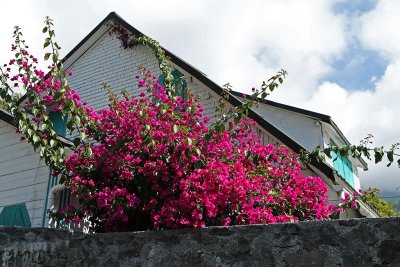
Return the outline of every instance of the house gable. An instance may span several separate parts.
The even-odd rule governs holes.
[[[114,75],[124,79],[127,78],[129,83],[118,82],[116,87],[112,80],[100,79],[86,83],[88,91],[93,89],[94,94],[89,96],[95,101],[90,102],[84,96],[89,93],[82,92],[83,84],[73,88],[95,108],[100,108],[104,107],[103,102],[106,98],[103,91],[101,93],[99,82],[108,81],[116,92],[120,89],[137,84],[132,78],[135,70],[135,63],[139,63],[140,57],[134,58],[137,62],[133,62],[129,51],[146,50],[147,56],[141,59],[147,58],[146,67],[153,71],[153,74],[158,75],[162,74],[158,70],[158,64],[155,60],[155,56],[150,54],[150,49],[140,46],[124,50],[116,37],[108,36],[114,39],[112,48],[114,54],[118,51],[119,55],[130,59],[130,61],[120,60],[124,64],[129,63],[121,72],[115,71]],[[166,55],[170,58],[173,68],[175,68],[185,75],[189,80],[188,87],[200,96],[200,102],[205,109],[205,115],[209,116],[212,121],[215,116],[215,108],[222,92],[222,88],[218,85],[209,79],[201,72],[189,64],[165,49]],[[101,42],[112,44],[107,38],[108,30],[105,30],[107,26],[112,21],[124,27],[133,34],[137,36],[143,35],[142,33],[127,23],[114,12],[112,12],[82,41],[68,54],[64,63],[71,70],[77,70],[80,61],[85,57],[89,57],[89,53],[94,58],[97,50],[96,46]],[[251,109],[248,116],[259,124],[263,133],[268,136],[262,137],[263,140],[267,140],[271,143],[275,143],[284,144],[297,153],[304,148],[294,140]],[[320,170],[328,177],[333,180],[334,176],[331,168],[324,163],[313,161],[312,164]],[[236,97],[231,95],[227,101],[233,106],[239,106],[243,103]],[[94,68],[100,68],[99,64],[88,65],[87,71],[94,71]],[[74,85],[74,74],[71,78],[71,84]],[[131,72],[123,76],[123,72],[128,70]],[[91,79],[89,74],[86,79]],[[101,78],[100,72],[96,72]],[[206,101],[213,98],[215,100]],[[85,50],[83,47],[90,48]],[[96,40],[96,37],[102,36]],[[102,52],[107,54],[107,51]],[[134,91],[136,89],[130,88]],[[77,82],[81,82],[76,79]]]

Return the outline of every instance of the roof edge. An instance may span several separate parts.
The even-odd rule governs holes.
[[[2,109],[0,109],[0,120],[2,120],[9,124],[13,126],[16,126],[13,116],[4,110]]]
[[[297,113],[317,119],[318,119],[331,125],[341,138],[342,138],[346,145],[351,145],[351,144],[345,136],[340,129],[329,115],[323,114],[316,112],[304,109],[299,108],[292,106],[276,102],[269,100],[258,98],[259,101],[264,104],[283,109],[293,112]],[[235,91],[233,91],[229,92],[233,95],[240,97],[251,97],[250,95],[243,93],[242,93]],[[368,166],[366,162],[361,158],[359,158],[360,162],[364,168],[364,170],[368,170]]]
[[[280,103],[273,101],[260,98],[257,98],[261,103],[286,110],[304,115],[315,118],[328,123],[330,122],[331,118],[329,115],[324,114],[304,109]],[[238,92],[236,91],[231,91],[230,93],[236,96],[241,97],[248,97],[250,98],[251,96],[247,94]]]

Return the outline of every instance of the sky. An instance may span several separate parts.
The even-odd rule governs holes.
[[[19,25],[23,30],[26,39],[35,55],[44,56],[41,49],[44,37],[41,32],[45,16],[49,16],[54,20],[56,37],[65,55],[111,12],[115,11],[130,24],[147,35],[159,41],[161,45],[202,71],[211,79],[221,85],[228,82],[233,85],[234,90],[248,93],[252,87],[259,85],[282,68],[288,71],[289,75],[282,86],[270,96],[272,100],[330,115],[349,140],[355,144],[368,134],[374,134],[374,144],[387,147],[400,140],[400,61],[400,15],[400,1],[386,0],[264,0],[241,1],[229,0],[111,1],[100,0],[40,1],[21,0],[17,1],[2,1],[0,12],[2,20],[0,28],[0,63],[7,62],[11,55],[9,51],[14,26]],[[377,165],[369,161],[369,172],[359,172],[363,188],[378,187],[388,195],[400,195],[400,169],[394,165],[388,168],[385,163]]]

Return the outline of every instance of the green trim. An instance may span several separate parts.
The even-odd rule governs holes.
[[[43,214],[42,219],[42,227],[45,227],[45,223],[47,211],[48,198],[49,196],[50,188],[52,187],[51,183],[52,185],[53,176],[51,175],[52,171],[50,167],[49,169],[49,175],[47,187],[45,199]]]
[[[31,227],[31,224],[28,212],[25,203],[19,203],[21,204],[17,204],[6,206],[4,207],[0,215],[0,225],[5,226],[12,226],[27,227]]]

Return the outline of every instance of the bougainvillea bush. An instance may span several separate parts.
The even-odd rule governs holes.
[[[1,71],[1,94],[8,104],[8,109],[18,122],[19,130],[40,154],[55,173],[59,175],[69,190],[80,201],[78,206],[70,205],[52,214],[55,218],[78,222],[85,218],[90,221],[91,230],[98,232],[211,226],[217,225],[258,224],[329,218],[332,213],[341,210],[327,205],[327,189],[321,178],[303,176],[295,154],[286,147],[260,144],[259,137],[251,130],[255,123],[242,117],[254,102],[248,102],[231,114],[210,125],[194,95],[188,93],[185,100],[176,96],[171,81],[165,88],[156,82],[157,78],[144,68],[136,78],[142,93],[137,96],[125,95],[119,99],[109,91],[110,104],[108,109],[95,111],[80,100],[79,95],[68,86],[67,73],[62,67],[63,62],[58,58],[59,45],[53,41],[54,33],[51,20],[46,18],[46,26],[42,31],[48,34],[44,46],[52,48],[45,56],[45,60],[51,60],[48,75],[37,68],[37,59],[29,54],[18,27],[14,33],[15,43],[12,48],[16,56]],[[49,118],[50,111],[58,111],[68,116],[67,128],[78,136],[69,148],[74,152],[67,157],[64,143],[60,141]],[[26,89],[26,97],[23,105],[9,93],[16,85]],[[265,95],[265,88],[273,89],[282,78],[278,75],[273,77],[269,84],[264,82],[260,94]],[[157,43],[152,41],[158,55],[163,54]],[[165,60],[159,65],[166,66]],[[167,79],[171,73],[165,73]]]
[[[84,217],[89,217],[94,229],[98,231],[113,231],[192,227],[200,227],[216,225],[256,224],[328,218],[330,213],[327,207],[327,188],[320,178],[303,176],[295,155],[286,148],[273,145],[261,146],[258,138],[251,130],[252,121],[244,120],[233,126],[231,131],[226,130],[220,134],[214,133],[212,138],[204,138],[209,131],[206,125],[208,118],[202,115],[202,107],[196,104],[196,99],[189,95],[184,103],[180,97],[173,101],[167,97],[165,90],[148,71],[139,81],[139,85],[144,91],[139,97],[126,97],[120,100],[113,96],[109,109],[90,114],[90,119],[97,123],[97,130],[87,133],[96,145],[92,145],[92,154],[80,153],[87,145],[80,145],[75,153],[67,158],[66,165],[72,176],[66,182],[67,186],[80,201],[79,209],[68,207],[61,211],[62,217],[77,221]]]

